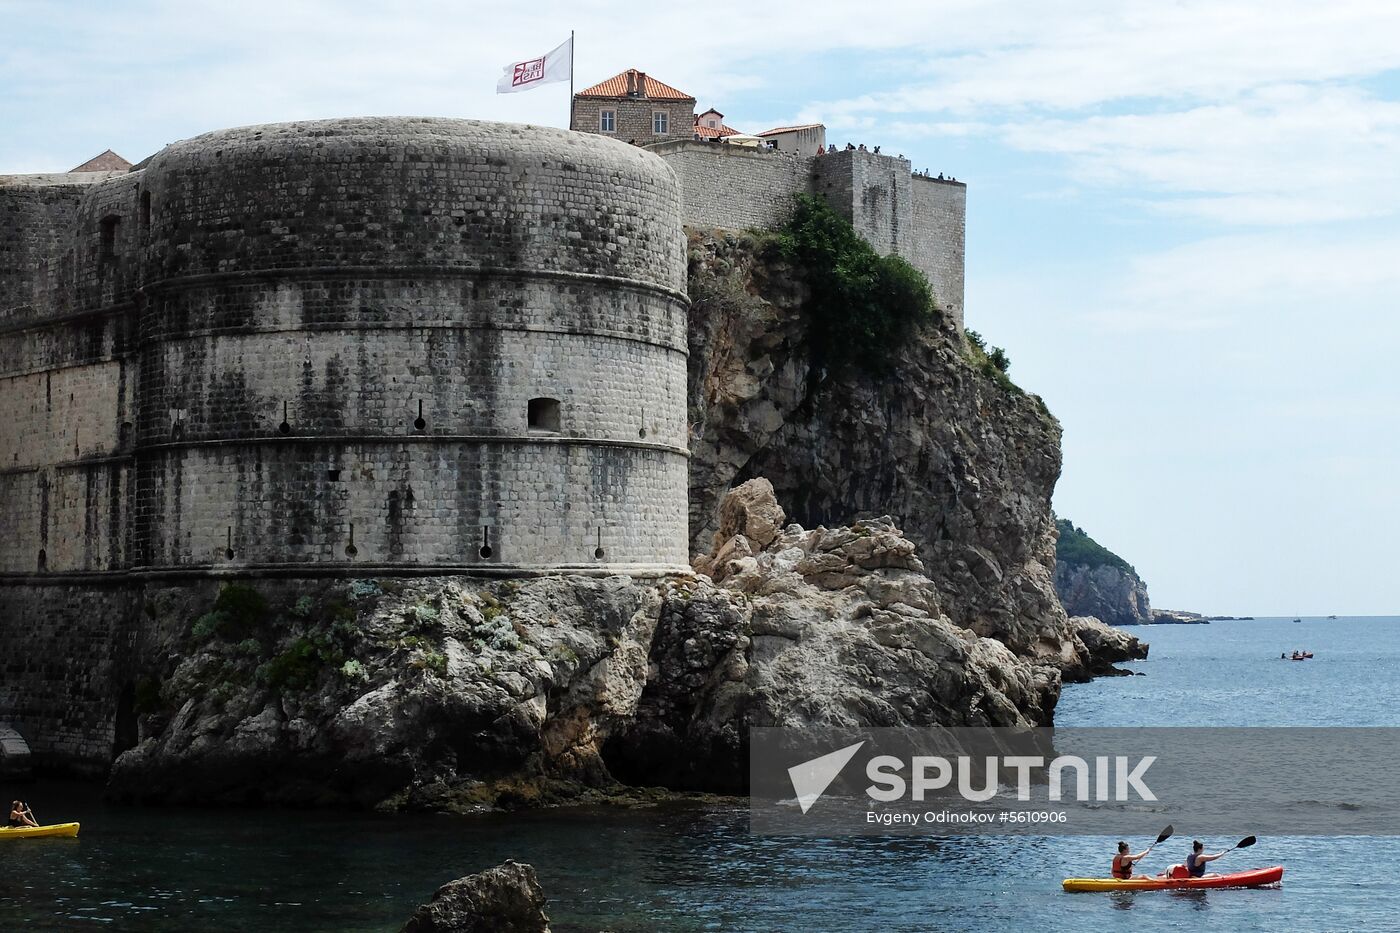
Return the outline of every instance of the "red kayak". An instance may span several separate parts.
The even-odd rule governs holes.
[[[1219,875],[1214,877],[1186,878],[1100,879],[1073,878],[1063,880],[1063,890],[1073,892],[1130,891],[1137,890],[1146,891],[1188,889],[1241,888],[1257,887],[1279,883],[1284,873],[1283,866],[1267,867]]]

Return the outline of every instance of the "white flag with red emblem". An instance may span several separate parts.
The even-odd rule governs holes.
[[[505,66],[502,77],[498,80],[497,93],[511,93],[528,90],[544,84],[569,80],[572,72],[573,37],[543,56],[529,60],[518,62]]]

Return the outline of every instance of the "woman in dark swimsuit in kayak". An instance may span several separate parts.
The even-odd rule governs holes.
[[[9,817],[9,827],[36,827],[39,825],[33,819],[28,807],[22,801],[16,800],[12,802],[12,807]]]
[[[1193,843],[1193,849],[1187,859],[1186,866],[1190,877],[1197,878],[1207,877],[1205,870],[1205,864],[1226,854],[1227,849],[1207,856],[1203,851],[1204,847],[1202,841],[1196,840]],[[1218,873],[1212,872],[1210,876],[1219,877]]]

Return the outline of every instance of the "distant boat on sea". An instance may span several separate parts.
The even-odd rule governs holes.
[[[1327,618],[1330,620],[1335,620],[1339,617],[1336,615],[1329,615]]]

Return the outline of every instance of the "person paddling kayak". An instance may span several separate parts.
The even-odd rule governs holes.
[[[1130,879],[1134,877],[1143,878],[1148,877],[1143,875],[1133,875],[1134,864],[1151,852],[1151,846],[1136,854],[1130,854],[1128,845],[1126,841],[1120,841],[1117,846],[1118,852],[1114,855],[1112,863],[1112,877],[1122,880]]]
[[[31,810],[20,800],[14,800],[10,811],[8,825],[12,827],[39,827],[37,823],[33,818]]]
[[[1205,873],[1205,864],[1221,857],[1230,850],[1225,850],[1212,854],[1204,854],[1204,846],[1200,840],[1194,840],[1192,848],[1192,852],[1188,855],[1186,865],[1189,876],[1195,878],[1218,876],[1218,873],[1213,873],[1209,876]]]

